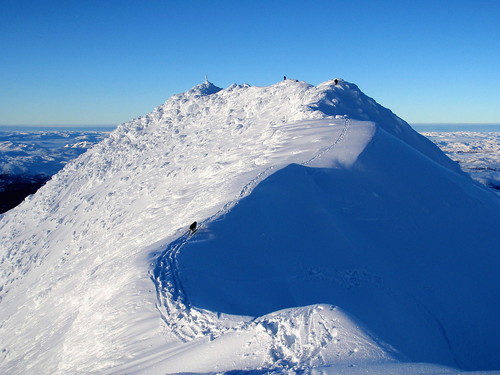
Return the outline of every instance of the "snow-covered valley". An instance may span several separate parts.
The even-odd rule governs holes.
[[[33,193],[64,166],[68,162],[83,153],[94,144],[101,141],[108,133],[97,131],[44,131],[40,130],[34,131],[18,131],[13,128],[0,128],[0,214],[16,206],[28,195]]]
[[[0,370],[10,374],[104,373],[111,374],[219,373],[233,371],[302,371],[314,373],[460,373],[452,368],[468,370],[499,370],[499,266],[500,200],[492,191],[475,182],[433,144],[350,83],[329,81],[317,86],[288,79],[268,87],[233,85],[223,91],[207,82],[174,97],[148,115],[125,124],[62,169],[34,195],[0,217],[1,269],[0,294]],[[192,235],[187,228],[196,219],[200,228]]]
[[[456,132],[423,132],[423,134],[431,140],[447,154],[452,159],[458,162],[463,170],[471,175],[472,178],[490,188],[496,190],[500,195],[500,132],[470,132],[458,131]]]

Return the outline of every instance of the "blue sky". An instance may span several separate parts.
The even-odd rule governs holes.
[[[165,0],[1,0],[0,20],[0,124],[54,125],[83,124],[117,124],[147,113],[175,93],[182,92],[202,81],[207,73],[211,82],[221,87],[236,83],[266,86],[281,80],[284,75],[314,84],[338,77],[357,84],[361,90],[411,123],[500,123],[500,0],[414,0],[329,0],[321,1],[267,0],[204,0],[169,1]]]

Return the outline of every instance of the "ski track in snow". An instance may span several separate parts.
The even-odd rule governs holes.
[[[237,197],[223,206],[217,213],[200,223],[196,232],[192,233],[188,231],[169,244],[156,261],[154,267],[150,272],[150,276],[156,288],[157,308],[165,324],[182,342],[188,342],[194,339],[207,336],[212,340],[231,331],[242,331],[253,325],[260,324],[273,336],[269,365],[282,368],[297,368],[299,362],[301,367],[305,366],[333,339],[335,330],[328,321],[319,316],[319,326],[324,327],[321,342],[317,345],[310,345],[310,339],[312,335],[316,336],[315,332],[311,332],[311,322],[314,318],[313,311],[308,311],[302,322],[307,331],[300,336],[300,345],[296,336],[289,332],[289,328],[278,321],[271,322],[266,319],[261,321],[257,318],[247,322],[240,322],[228,327],[226,322],[213,312],[192,306],[181,282],[177,258],[182,248],[199,231],[203,231],[208,223],[223,216],[233,208],[241,199],[250,194],[252,190],[275,170],[277,166],[270,166],[261,172],[243,187]],[[317,152],[314,156],[300,164],[308,165],[333,149],[345,138],[351,121],[346,118],[341,132],[337,139],[330,145]]]

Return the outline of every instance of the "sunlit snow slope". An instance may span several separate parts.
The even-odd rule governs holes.
[[[404,361],[423,361],[472,369],[498,369],[499,306],[497,245],[500,228],[500,200],[468,177],[433,144],[347,81],[329,81],[317,86],[288,79],[268,87],[234,85],[222,90],[207,82],[171,98],[148,115],[122,125],[106,139],[69,164],[32,197],[0,218],[1,269],[0,290],[0,372],[9,374],[136,373],[208,372],[237,370],[326,368],[330,366],[375,363],[379,366]],[[196,219],[201,225],[194,237],[187,234],[187,226]]]

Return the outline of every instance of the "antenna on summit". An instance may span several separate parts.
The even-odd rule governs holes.
[[[205,73],[205,83],[208,83],[208,77]]]

